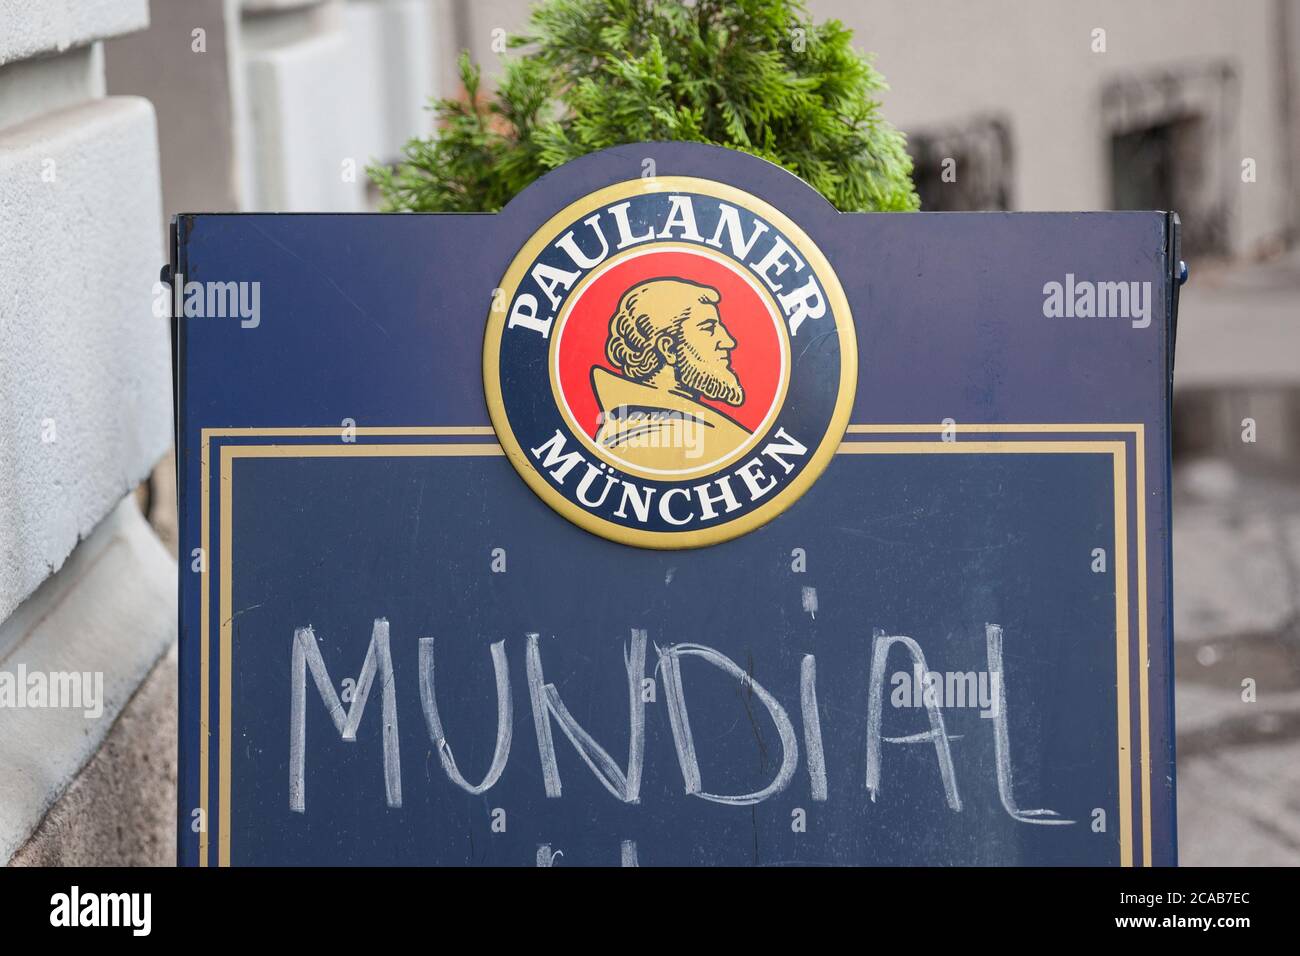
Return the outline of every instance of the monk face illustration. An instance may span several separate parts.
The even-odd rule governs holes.
[[[720,310],[721,294],[713,287],[673,278],[658,278],[641,281],[624,292],[610,321],[605,353],[618,374],[599,366],[592,369],[592,385],[600,411],[595,440],[626,465],[656,472],[682,473],[728,457],[750,439],[749,430],[702,400],[709,399],[737,408],[745,402],[745,390],[731,364],[731,352],[739,345],[724,323]]]
[[[745,391],[731,366],[731,352],[738,344],[724,324],[718,308],[720,295],[715,288],[675,279],[652,279],[634,286],[623,295],[611,322],[606,350],[609,360],[631,380],[657,388],[669,388],[695,398],[704,397],[736,407],[744,403]]]

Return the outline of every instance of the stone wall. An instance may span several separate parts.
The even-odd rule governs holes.
[[[364,167],[396,158],[404,140],[432,126],[424,105],[437,91],[439,1],[417,0],[0,0],[0,859],[16,864],[171,864],[176,856],[176,520],[169,324],[158,306],[167,218],[181,211],[354,211],[374,206]],[[52,706],[48,688],[75,675],[80,706]],[[27,691],[44,680],[45,694]]]

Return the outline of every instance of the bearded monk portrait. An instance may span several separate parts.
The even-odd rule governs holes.
[[[745,390],[731,366],[731,352],[738,344],[722,320],[719,291],[713,287],[675,278],[657,278],[641,281],[624,292],[610,321],[605,353],[618,374],[596,365],[590,375],[600,413],[595,441],[632,467],[671,471],[700,467],[727,456],[750,438],[750,431],[701,399],[710,399],[736,408],[745,402]]]

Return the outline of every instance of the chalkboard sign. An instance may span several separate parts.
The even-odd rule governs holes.
[[[798,178],[761,160],[710,146],[669,143],[622,146],[570,162],[491,215],[180,215],[174,225],[170,278],[177,354],[177,425],[182,506],[179,854],[182,864],[543,865],[1171,864],[1175,861],[1170,634],[1169,425],[1177,260],[1175,216],[1157,212],[1025,214],[840,214]]]

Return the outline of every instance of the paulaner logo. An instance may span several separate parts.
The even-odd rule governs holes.
[[[745,390],[731,364],[731,354],[738,344],[722,321],[720,292],[712,287],[672,278],[656,278],[638,283],[624,293],[611,320],[604,352],[614,370],[594,366],[591,381],[599,408],[596,444],[629,462],[661,470],[679,469],[706,455],[713,459],[741,445],[752,433],[706,401],[739,408],[745,402]]]
[[[781,211],[733,187],[702,179],[670,177],[617,184],[595,192],[557,214],[534,234],[510,264],[489,320],[484,353],[485,393],[498,438],[517,471],[549,505],[584,528],[625,543],[659,548],[690,547],[723,541],[757,527],[790,505],[821,473],[844,433],[856,384],[856,344],[846,299],[827,261],[809,237]]]

